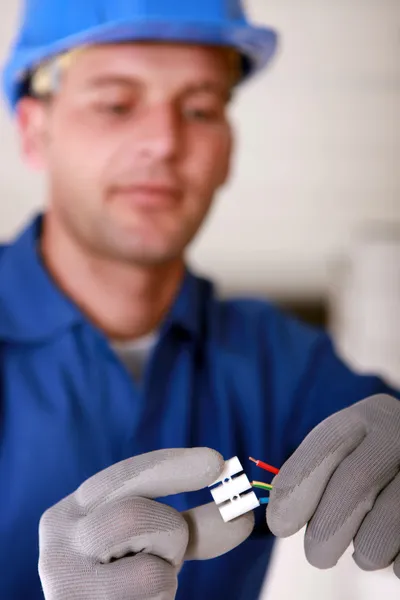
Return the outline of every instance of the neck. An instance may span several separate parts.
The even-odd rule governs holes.
[[[184,275],[184,265],[182,257],[164,264],[148,266],[128,264],[90,255],[63,232],[55,230],[45,217],[41,245],[42,257],[52,277],[67,296],[72,299],[94,324],[111,339],[118,341],[138,338],[151,332],[158,327],[168,312],[176,296]]]

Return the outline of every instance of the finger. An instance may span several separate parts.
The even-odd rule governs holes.
[[[177,577],[177,569],[168,564],[160,558],[146,554],[138,554],[134,557],[124,558],[107,565],[100,565],[96,572],[95,588],[98,592],[97,598],[107,598],[107,600],[144,600],[174,600],[178,586]]]
[[[365,516],[372,508],[376,498],[380,491],[394,478],[398,471],[398,454],[396,448],[384,447],[374,435],[369,435],[357,449],[342,462],[333,475],[313,516],[307,528],[305,539],[305,549],[307,558],[311,565],[324,569],[334,566],[350,544],[357,532]]]
[[[160,557],[174,566],[178,566],[182,561],[187,547],[189,536],[187,523],[180,513],[168,506],[146,498],[135,497],[100,506],[78,522],[76,537],[80,544],[80,550],[83,555],[92,558],[96,562],[107,563],[131,553],[143,553],[150,554]]]
[[[225,523],[222,518],[216,505],[213,501],[212,503],[195,508],[183,514],[189,526],[189,543],[186,554],[185,560],[203,560],[217,557],[235,548],[247,539],[253,530],[254,524],[254,514],[250,512],[232,521]]]
[[[363,570],[372,571],[388,567],[400,552],[400,474],[398,474],[385,488],[378,496],[371,511],[366,516],[354,540],[354,552],[353,557],[357,565]]]
[[[400,579],[400,554],[399,554],[394,563],[394,572],[396,576]]]
[[[90,478],[82,484],[75,494],[80,509],[86,512],[92,510],[98,505],[115,500],[133,496],[142,496],[150,498],[157,498],[180,493],[198,490],[208,486],[215,481],[224,468],[224,461],[221,455],[215,451],[207,448],[193,448],[189,449],[175,449],[161,450],[131,458],[116,464]]]
[[[310,433],[291,457],[283,466],[273,481],[273,489],[270,494],[270,499],[267,511],[267,520],[269,528],[273,534],[279,537],[286,537],[294,534],[304,527],[314,513],[331,476],[337,467],[362,441],[366,434],[365,427],[363,423],[342,411],[325,420]]]

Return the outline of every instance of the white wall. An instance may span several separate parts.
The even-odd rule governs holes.
[[[18,142],[15,129],[9,113],[0,93],[1,100],[0,105],[0,240],[7,238],[15,232],[25,221],[28,215],[40,206],[43,198],[40,179],[25,169],[20,162],[18,150]],[[3,66],[14,31],[19,6],[23,3],[18,0],[0,0],[0,64]]]
[[[239,134],[236,173],[229,188],[223,193],[212,218],[193,249],[194,261],[230,288],[239,287],[262,292],[307,295],[324,292],[327,280],[325,265],[351,238],[359,226],[367,220],[382,219],[400,219],[400,168],[400,0],[251,0],[249,4],[256,19],[276,26],[282,33],[282,51],[272,70],[253,82],[242,92],[234,112]],[[13,128],[4,110],[0,117],[0,237],[9,236],[41,200],[41,183],[24,170],[19,161]],[[18,0],[4,0],[0,5],[0,55],[4,54],[12,33]]]
[[[198,247],[200,258],[223,276],[259,288],[262,284],[268,289],[305,289],[309,293],[323,289],[326,283],[325,263],[349,240],[363,221],[384,218],[400,218],[399,192],[400,188],[400,50],[399,42],[400,2],[395,0],[256,0],[250,3],[260,20],[276,24],[283,33],[282,52],[272,71],[250,86],[238,105],[236,113],[242,143],[237,176],[233,186],[223,198],[215,219]]]
[[[239,102],[236,112],[242,146],[239,156],[239,169],[232,187],[224,196],[216,216],[198,247],[200,259],[222,276],[259,288],[261,284],[270,289],[320,291],[326,284],[325,263],[349,240],[363,221],[384,218],[400,218],[400,47],[399,42],[400,0],[256,0],[250,3],[258,19],[275,24],[283,33],[282,54],[272,70],[248,88]]]

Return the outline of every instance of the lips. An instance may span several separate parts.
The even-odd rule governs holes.
[[[161,183],[143,183],[119,187],[114,189],[114,197],[118,200],[134,207],[151,210],[163,209],[174,206],[181,197],[181,191],[177,186]]]

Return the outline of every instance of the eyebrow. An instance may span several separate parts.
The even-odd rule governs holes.
[[[136,88],[140,86],[140,82],[138,80],[124,76],[112,75],[101,75],[87,79],[84,88],[86,90],[117,86],[122,86],[128,88]],[[232,91],[229,87],[212,80],[199,83],[192,83],[186,86],[183,91],[183,96],[187,96],[204,93],[210,93],[215,94],[223,98],[225,102],[229,102],[232,96]]]
[[[114,75],[100,75],[92,78],[88,78],[85,83],[85,89],[107,87],[115,85],[120,85],[127,87],[137,87],[138,81],[127,77]]]
[[[186,87],[184,91],[184,95],[186,96],[204,93],[208,93],[215,94],[223,98],[227,102],[232,98],[233,92],[231,88],[227,85],[220,84],[213,81],[207,81],[197,84],[191,84]]]

